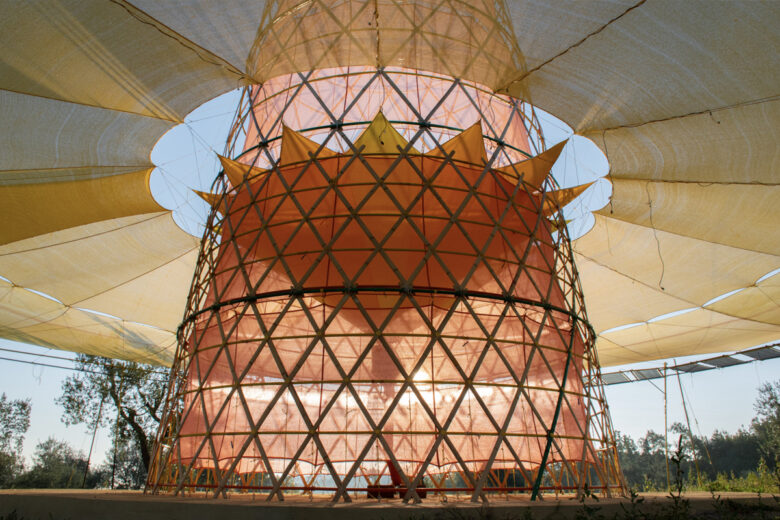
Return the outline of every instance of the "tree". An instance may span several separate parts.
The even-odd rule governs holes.
[[[69,425],[82,423],[94,428],[96,421],[103,425],[111,424],[114,441],[111,460],[117,474],[126,476],[137,472],[131,466],[136,463],[127,454],[128,449],[134,450],[142,464],[143,477],[124,478],[120,483],[134,488],[142,485],[149,468],[153,438],[159,424],[167,373],[159,367],[80,354],[76,359],[77,367],[82,370],[64,380],[62,394],[57,401],[64,408],[63,422]],[[115,467],[124,464],[129,467]]]
[[[644,476],[644,468],[639,459],[639,452],[635,442],[629,435],[623,435],[620,431],[615,431],[615,437],[618,454],[624,476],[632,489],[639,489],[642,484]]]
[[[117,444],[112,448],[110,457],[101,468],[101,471],[107,475],[109,481],[114,488],[123,489],[136,489],[140,488],[145,484],[147,472],[139,455],[139,450],[132,439],[122,439],[121,437],[117,439]]]
[[[708,479],[713,480],[720,474],[732,474],[738,477],[745,477],[750,473],[756,471],[761,457],[756,436],[751,432],[740,428],[735,434],[718,431],[713,432],[709,439],[703,438],[695,438],[697,456],[703,473]]]
[[[637,443],[629,437],[616,432],[616,439],[618,454],[623,472],[629,487],[646,491],[666,489],[667,484],[666,471],[666,463],[664,445],[664,436],[650,430]]]
[[[98,472],[89,473],[84,483],[84,474],[87,467],[87,462],[84,454],[77,452],[68,444],[50,437],[37,445],[33,459],[33,466],[29,471],[22,474],[15,483],[15,487],[34,488],[81,488],[83,483],[86,487],[95,488],[105,477]]]
[[[30,400],[9,400],[4,392],[0,397],[0,487],[8,487],[23,469],[21,453],[25,433],[29,430],[31,409]]]
[[[780,380],[760,386],[755,408],[756,415],[749,430],[741,428],[735,434],[716,431],[708,438],[691,436],[683,423],[673,423],[670,428],[670,457],[678,438],[682,457],[680,468],[688,477],[688,485],[698,484],[698,478],[693,460],[698,461],[704,486],[719,486],[723,490],[754,490],[764,491],[774,485],[780,486]],[[637,442],[616,432],[617,448],[622,469],[630,487],[643,490],[666,489],[666,465],[663,436],[651,430]],[[772,474],[775,481],[772,485]]]
[[[780,379],[772,383],[765,383],[759,387],[759,395],[754,406],[757,415],[752,422],[752,428],[756,435],[759,448],[762,457],[767,465],[774,473],[778,488],[780,488]]]

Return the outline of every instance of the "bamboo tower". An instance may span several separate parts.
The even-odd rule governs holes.
[[[531,106],[457,78],[398,68],[355,67],[289,75],[245,90],[222,171],[211,192],[201,194],[213,207],[203,240],[174,363],[165,416],[148,484],[154,492],[207,491],[217,496],[228,491],[258,491],[279,499],[290,492],[329,493],[334,501],[365,495],[419,501],[429,493],[468,492],[476,502],[496,493],[582,492],[585,487],[609,495],[623,490],[594,347],[595,334],[588,322],[561,208],[588,186],[558,190],[549,173],[565,142],[546,150]]]

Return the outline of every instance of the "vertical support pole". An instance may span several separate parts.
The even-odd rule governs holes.
[[[562,379],[555,411],[550,427],[547,432],[547,441],[540,464],[535,483],[532,492],[531,501],[535,501],[538,496],[547,460],[552,446],[553,436],[562,405],[567,378],[571,362],[573,351],[574,336],[576,333],[576,327],[572,326],[571,334],[568,347],[567,358]]]
[[[664,437],[665,443],[664,447],[665,453],[666,473],[667,487],[667,491],[671,491],[670,484],[670,470],[669,465],[668,442],[668,411],[667,388],[667,364],[665,361],[664,366],[664,393],[663,391],[664,399]]]
[[[94,426],[93,431],[88,457],[85,468],[84,473],[82,484],[82,488],[86,487],[85,486],[89,468],[96,435],[97,429],[99,425],[101,417],[103,405],[105,400],[105,393],[101,399]]]
[[[699,466],[695,448],[694,440],[690,424],[689,415],[687,411],[687,407],[679,373],[677,370],[677,378],[681,396],[687,426],[689,439],[691,443],[692,454],[697,475],[697,482],[700,488],[701,486],[701,478]]]

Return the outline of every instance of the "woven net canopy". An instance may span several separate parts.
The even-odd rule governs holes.
[[[779,338],[778,277],[760,278],[778,267],[777,132],[780,109],[778,97],[778,6],[774,3],[629,1],[625,2],[448,2],[237,0],[228,7],[198,0],[159,3],[152,1],[85,2],[43,1],[5,3],[2,7],[0,62],[0,215],[0,336],[52,347],[164,364],[170,364],[196,257],[196,239],[182,232],[149,194],[150,150],[160,136],[206,100],[230,89],[300,71],[338,66],[402,66],[477,81],[493,90],[524,99],[565,121],[580,135],[590,138],[608,157],[613,194],[610,204],[596,214],[595,227],[573,245],[591,321],[599,336],[598,345],[602,365],[737,349]],[[695,309],[659,322],[647,320],[683,309]],[[742,290],[709,305],[710,299]]]

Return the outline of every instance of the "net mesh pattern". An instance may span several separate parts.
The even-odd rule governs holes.
[[[246,90],[228,148],[243,177],[219,176],[211,196],[213,205],[179,339],[166,410],[148,485],[157,492],[255,490],[281,499],[284,492],[331,492],[334,500],[348,500],[354,492],[388,485],[407,500],[419,500],[429,490],[463,489],[484,500],[489,492],[601,489],[608,493],[622,486],[593,345],[566,231],[549,195],[555,187],[551,178],[536,186],[511,173],[544,145],[529,106],[459,80],[411,71],[362,68],[325,70],[286,76]]]

